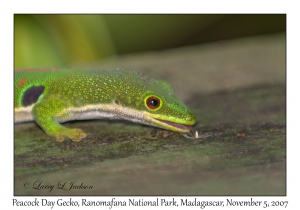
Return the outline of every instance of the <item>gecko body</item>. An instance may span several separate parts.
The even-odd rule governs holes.
[[[116,69],[112,70],[93,70],[71,69],[16,69],[14,77],[14,105],[15,123],[20,123],[30,121],[35,121],[48,135],[56,137],[56,141],[63,141],[66,137],[74,141],[79,141],[87,135],[82,130],[77,128],[72,129],[64,127],[60,123],[72,120],[77,120],[100,119],[104,118],[113,119],[122,119],[170,130],[185,133],[190,131],[192,126],[196,121],[195,115],[175,96],[169,84],[163,81],[153,79],[148,76],[133,71]]]

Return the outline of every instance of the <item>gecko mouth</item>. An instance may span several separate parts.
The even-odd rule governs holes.
[[[189,131],[193,128],[191,127],[193,126],[189,125],[180,124],[168,121],[155,118],[157,119],[155,120],[157,120],[164,123],[177,128],[181,130],[184,130]]]

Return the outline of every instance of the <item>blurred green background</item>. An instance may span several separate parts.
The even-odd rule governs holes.
[[[136,52],[160,50],[204,43],[247,36],[251,36],[282,32],[286,30],[286,14],[250,15],[227,15],[223,14],[217,15],[64,15],[16,14],[14,17],[14,54],[15,68],[36,67],[59,67],[98,61],[110,56]]]

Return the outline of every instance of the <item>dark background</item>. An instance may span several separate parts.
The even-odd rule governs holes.
[[[80,63],[87,63],[101,60],[109,56],[146,51],[154,51],[185,46],[190,45],[194,45],[249,36],[254,36],[282,32],[286,31],[286,15],[282,14],[260,14],[254,15],[248,14],[238,15],[227,14],[189,15],[41,15],[37,14],[33,15],[27,15],[17,14],[14,19],[15,31],[15,67],[19,68],[28,67],[57,67],[68,66]]]

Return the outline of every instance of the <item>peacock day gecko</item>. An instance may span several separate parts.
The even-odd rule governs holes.
[[[124,119],[177,132],[186,133],[190,131],[197,120],[193,112],[175,96],[170,85],[166,82],[161,80],[156,80],[143,74],[132,71],[119,69],[107,70],[65,69],[52,68],[54,69],[16,69],[14,75],[14,119],[15,123],[34,121],[49,135],[55,137],[57,141],[63,141],[66,137],[74,141],[78,141],[87,136],[81,129],[76,128],[71,129],[63,126],[60,123],[73,120],[83,120],[107,118],[112,119]]]

